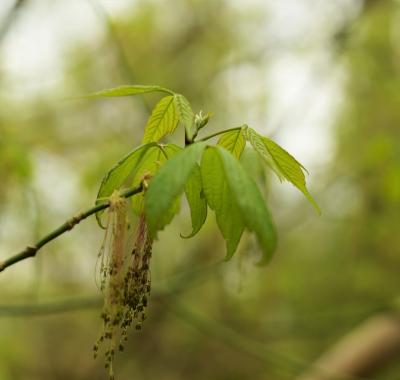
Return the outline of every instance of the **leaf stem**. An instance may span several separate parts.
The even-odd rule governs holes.
[[[232,128],[217,132],[202,138],[196,141],[206,141],[214,137],[222,134],[228,132],[242,129],[244,127],[242,126],[238,127]]]
[[[83,220],[96,213],[109,207],[111,202],[108,199],[90,208],[85,211],[74,216],[38,241],[35,245],[28,246],[21,252],[0,263],[0,273],[8,267],[28,258],[36,256],[37,252],[44,246],[61,235],[71,230],[79,223]],[[124,198],[128,198],[143,191],[144,188],[142,183],[135,187],[129,188],[121,192],[120,196]]]

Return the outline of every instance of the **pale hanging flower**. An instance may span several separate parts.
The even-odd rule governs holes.
[[[151,287],[150,262],[153,241],[149,234],[145,220],[144,215],[140,215],[132,243],[132,239],[127,239],[128,232],[127,215],[127,202],[125,198],[120,197],[117,191],[110,198],[110,206],[108,210],[108,220],[104,240],[99,253],[100,269],[100,288],[104,295],[104,304],[101,317],[103,321],[103,332],[94,346],[94,353],[96,358],[100,343],[105,344],[105,367],[109,370],[110,379],[114,379],[113,364],[116,349],[123,350],[123,342],[127,340],[128,329],[133,323],[138,331],[145,319],[145,312],[149,299]]]

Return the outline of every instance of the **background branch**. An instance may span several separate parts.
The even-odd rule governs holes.
[[[105,25],[108,32],[109,38],[116,53],[122,70],[122,74],[129,83],[139,83],[142,81],[137,78],[131,65],[129,59],[122,43],[119,37],[115,26],[110,16],[101,1],[97,0],[88,0],[89,4],[92,8],[99,19]],[[139,97],[146,111],[150,112],[151,108],[144,97]]]
[[[57,228],[41,239],[34,245],[28,246],[21,252],[0,263],[0,273],[8,267],[30,257],[34,257],[40,249],[48,243],[66,232],[70,231],[76,225],[88,217],[96,213],[109,207],[110,205],[109,199],[85,211],[74,216]],[[143,185],[141,184],[138,186],[126,189],[120,193],[120,197],[128,198],[143,191]]]
[[[0,43],[2,42],[4,38],[7,34],[11,27],[18,13],[22,8],[23,4],[24,6],[26,2],[26,0],[17,0],[9,11],[7,15],[5,17],[0,26]]]

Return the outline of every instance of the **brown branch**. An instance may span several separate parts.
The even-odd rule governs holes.
[[[74,216],[57,228],[41,239],[34,245],[27,246],[23,251],[11,257],[0,263],[0,273],[8,267],[28,258],[36,256],[37,252],[45,245],[66,232],[70,231],[74,227],[83,220],[96,213],[109,207],[110,205],[109,199],[87,210]],[[143,185],[141,184],[135,187],[126,189],[120,193],[120,197],[128,198],[143,191]]]

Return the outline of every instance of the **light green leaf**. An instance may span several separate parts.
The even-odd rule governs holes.
[[[319,213],[321,213],[319,207],[307,189],[306,184],[305,176],[303,170],[305,170],[303,166],[291,155],[285,150],[272,140],[265,137],[263,137],[263,142],[269,152],[275,163],[279,168],[285,179],[289,181],[302,192]]]
[[[195,116],[190,104],[186,97],[180,94],[175,94],[174,99],[175,105],[185,129],[185,132],[188,140],[191,142],[196,132],[194,121]]]
[[[178,146],[174,144],[168,144],[164,145],[159,145],[154,148],[148,149],[142,159],[138,164],[135,169],[134,176],[133,174],[132,179],[131,186],[133,187],[140,184],[140,183],[145,176],[152,177],[167,160],[182,149]],[[135,195],[131,198],[133,209],[136,214],[140,214],[143,212],[144,202],[144,193],[140,193]]]
[[[234,130],[222,134],[217,144],[223,147],[233,154],[237,158],[239,159],[245,147],[246,141],[243,135],[243,129],[242,128]]]
[[[263,190],[267,184],[267,177],[265,171],[265,167],[264,162],[260,156],[255,150],[250,147],[246,147],[243,152],[240,158],[241,164],[248,175],[256,181],[257,185],[261,186]]]
[[[232,197],[239,209],[247,229],[255,232],[263,252],[263,258],[259,264],[264,264],[269,261],[276,247],[276,232],[271,217],[264,200],[259,190],[253,180],[249,177],[240,163],[233,155],[223,148],[216,147],[222,163],[229,189],[231,191]]]
[[[195,166],[185,185],[185,192],[189,205],[191,214],[192,226],[192,232],[187,236],[180,235],[185,238],[190,238],[197,234],[201,228],[205,221],[207,217],[207,203],[205,197],[203,193],[201,173],[199,165],[195,165]]]
[[[105,97],[118,97],[136,95],[147,93],[156,92],[160,92],[167,93],[173,95],[173,92],[165,88],[159,86],[153,85],[148,86],[144,85],[124,85],[126,86],[121,86],[109,89],[102,90],[97,92],[80,97],[80,98],[89,99]]]
[[[176,154],[163,165],[151,180],[145,195],[145,204],[144,208],[146,218],[150,232],[154,236],[158,231],[163,229],[168,224],[170,220],[163,218],[165,214],[170,210],[179,195],[183,192],[185,184],[195,167],[197,162],[206,146],[205,143],[200,142],[191,145]]]
[[[160,100],[153,110],[151,115],[146,125],[142,142],[143,144],[146,143],[159,140],[166,135],[172,133],[175,129],[179,120],[179,115],[175,107],[174,96],[166,96]]]
[[[244,131],[245,138],[248,140],[254,149],[272,169],[278,177],[281,182],[284,178],[284,175],[279,167],[271,155],[269,151],[265,145],[263,139],[264,138],[251,128],[247,127]]]
[[[271,139],[261,136],[257,132],[250,128],[247,128],[245,135],[248,140],[254,148],[277,175],[281,181],[286,180],[290,182],[302,192],[320,214],[320,210],[317,204],[307,189],[305,177],[304,173],[305,169],[296,159],[280,146]]]
[[[242,216],[230,189],[226,178],[226,174],[217,150],[210,147],[203,154],[201,165],[201,171],[204,193],[210,208],[215,211],[217,223],[222,234],[226,242],[226,260],[230,259],[236,251],[239,242],[244,229],[244,224]]]
[[[148,150],[153,150],[158,151],[160,150],[156,143],[151,143],[140,146],[132,151],[123,158],[107,173],[103,179],[98,192],[96,203],[97,204],[112,194],[115,189],[119,189],[128,182],[130,177],[132,176],[135,169],[145,157]],[[103,227],[100,218],[102,214],[102,210],[95,215],[100,226]]]

